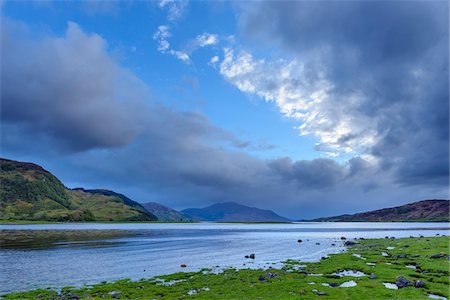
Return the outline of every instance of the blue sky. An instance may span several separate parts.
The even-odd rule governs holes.
[[[306,2],[278,2],[165,1],[2,2],[2,156],[12,159],[34,161],[55,173],[69,187],[109,188],[138,201],[158,201],[178,209],[228,201],[272,209],[293,218],[328,215],[378,208],[429,198],[448,198],[448,73],[448,3],[444,1],[379,2],[348,1],[344,3]]]

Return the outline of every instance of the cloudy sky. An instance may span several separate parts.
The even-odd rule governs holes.
[[[231,201],[273,210],[285,216],[296,219],[335,215],[398,205],[424,199],[449,198],[449,1],[309,1],[209,2],[164,0],[159,2],[68,1],[54,2],[1,1],[1,157],[38,163],[59,177],[67,187],[105,188],[120,192],[139,202],[156,201],[175,208],[201,207],[220,202]]]

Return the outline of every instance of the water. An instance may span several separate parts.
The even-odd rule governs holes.
[[[344,236],[349,239],[358,237],[377,238],[388,236],[404,237],[424,235],[449,234],[449,223],[303,223],[281,224],[225,224],[205,223],[183,224],[107,224],[83,223],[75,224],[0,225],[0,231],[13,230],[57,230],[124,230],[132,234],[103,240],[49,241],[47,246],[33,247],[14,246],[2,247],[0,251],[0,293],[50,287],[77,286],[126,278],[137,279],[183,271],[194,271],[202,268],[218,266],[249,267],[266,267],[287,259],[296,259],[306,261],[315,261],[328,254],[344,251],[343,243],[339,237]],[[256,260],[243,258],[252,253],[256,253]],[[186,264],[188,268],[181,268],[180,264]],[[297,239],[302,239],[303,243],[298,243]]]

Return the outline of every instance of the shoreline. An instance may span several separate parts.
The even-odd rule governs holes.
[[[303,262],[292,260],[284,261],[282,268],[252,269],[204,269],[198,272],[178,273],[143,279],[139,281],[121,280],[116,282],[95,284],[84,288],[63,288],[59,291],[45,289],[1,295],[5,299],[70,299],[70,296],[85,298],[121,298],[142,299],[163,297],[167,299],[193,298],[198,299],[238,299],[243,297],[251,299],[261,297],[265,299],[294,298],[314,299],[318,296],[345,299],[355,298],[382,299],[390,298],[405,299],[426,299],[429,294],[449,298],[449,245],[450,239],[447,235],[438,237],[382,239],[360,239],[348,241],[347,252],[329,255],[318,262]],[[412,286],[395,289],[385,288],[384,283],[396,284],[399,276],[403,276]],[[365,275],[357,276],[350,273],[340,277],[339,271],[359,272]],[[424,283],[423,287],[413,287],[417,279]],[[430,257],[442,253],[443,257],[435,258]]]

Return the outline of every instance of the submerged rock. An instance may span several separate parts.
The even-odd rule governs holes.
[[[398,276],[396,280],[396,284],[398,288],[403,288],[414,285],[412,284],[414,283],[405,277],[403,276]]]

